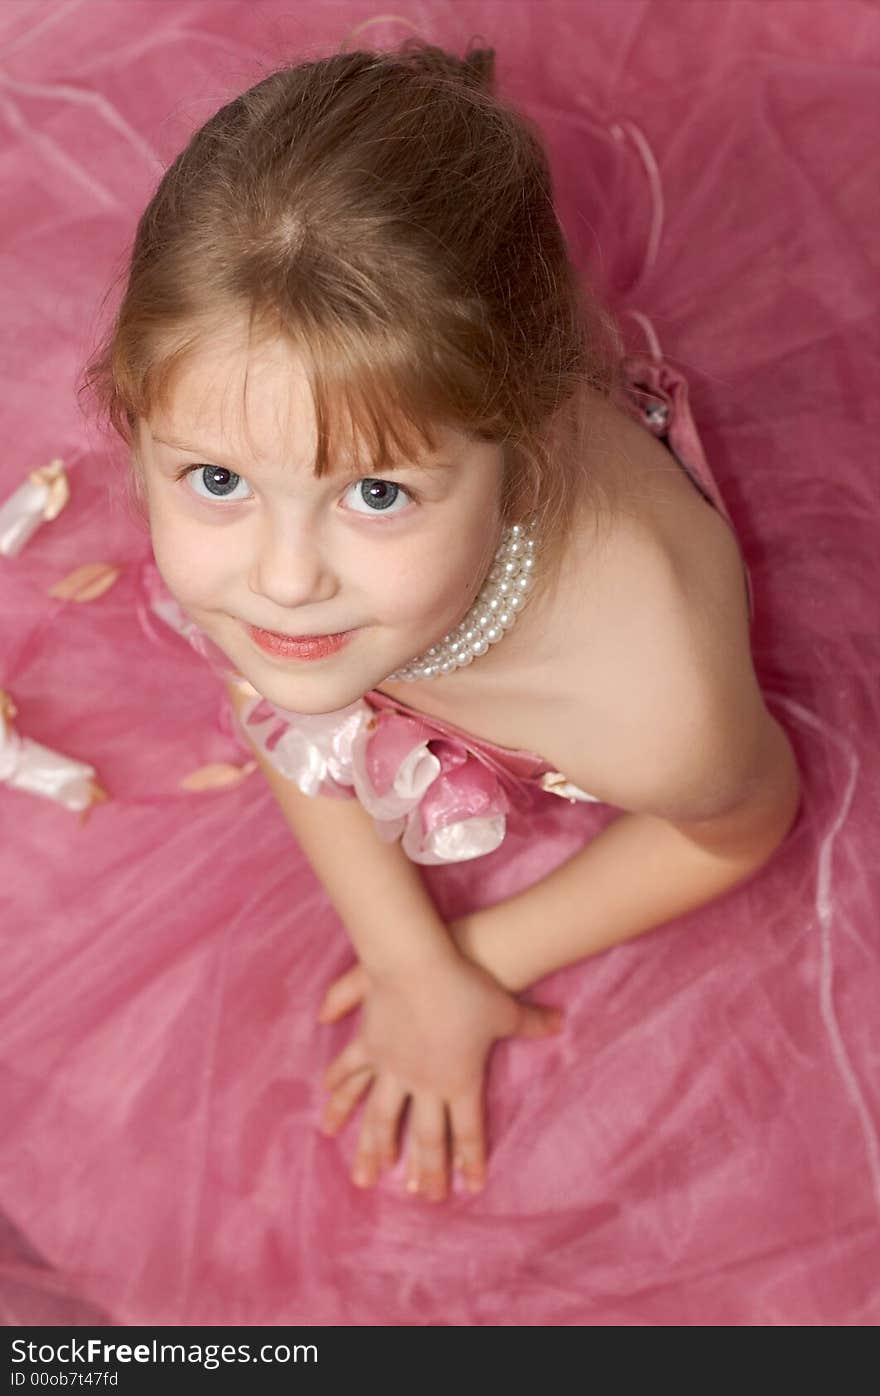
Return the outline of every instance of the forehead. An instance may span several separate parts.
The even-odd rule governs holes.
[[[281,436],[288,440],[293,423],[300,439],[315,427],[314,412],[304,366],[292,347],[277,338],[250,346],[243,337],[219,333],[198,341],[172,373],[163,400],[150,414],[147,422],[153,435],[190,438],[209,431],[211,437],[258,448]]]
[[[314,459],[317,448],[317,424],[309,379],[301,356],[290,342],[280,335],[249,344],[245,331],[236,332],[228,330],[201,338],[172,373],[162,402],[149,414],[147,425],[153,438],[189,447],[220,443],[227,451],[257,462],[293,458],[304,471]],[[411,441],[419,462],[429,463],[463,444],[467,437],[445,424],[433,423],[431,430],[438,448],[434,453],[404,424],[402,428],[403,439]],[[351,441],[349,424],[343,411],[337,427],[342,436],[334,442],[334,462],[344,469],[356,465],[366,452]]]

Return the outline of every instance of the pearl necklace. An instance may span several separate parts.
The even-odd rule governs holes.
[[[388,676],[388,680],[418,680],[442,676],[470,663],[499,641],[504,633],[511,628],[524,605],[533,577],[537,544],[537,517],[533,516],[527,524],[512,524],[506,528],[482,588],[463,619],[437,643]]]

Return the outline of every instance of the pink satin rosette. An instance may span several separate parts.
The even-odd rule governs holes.
[[[493,851],[504,840],[509,799],[496,775],[461,744],[432,732],[430,723],[387,710],[376,713],[365,699],[328,714],[298,714],[280,708],[256,694],[240,713],[241,727],[277,769],[308,795],[358,799],[374,820],[379,837],[388,843],[399,839],[410,860],[430,865],[471,859]]]

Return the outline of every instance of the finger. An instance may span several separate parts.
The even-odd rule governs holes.
[[[335,1090],[322,1115],[321,1129],[324,1133],[332,1135],[340,1129],[374,1079],[375,1072],[369,1066],[351,1075]]]
[[[343,1082],[352,1072],[360,1070],[368,1064],[368,1060],[362,1038],[358,1033],[328,1066],[322,1075],[321,1083],[324,1088],[329,1091],[333,1090]]]
[[[511,1035],[532,1038],[546,1037],[560,1031],[564,1023],[564,1014],[561,1008],[533,1005],[522,1003],[518,1020]]]
[[[446,1113],[444,1101],[437,1096],[413,1095],[409,1119],[408,1177],[407,1184],[408,1191],[421,1193],[431,1200],[439,1201],[445,1199],[447,1182],[447,1154]]]
[[[376,1079],[364,1110],[359,1141],[353,1165],[352,1180],[360,1186],[369,1186],[375,1183],[383,1167],[393,1167],[397,1158],[397,1139],[399,1122],[408,1098],[408,1092],[395,1078],[382,1073]]]
[[[363,999],[366,988],[366,977],[362,965],[356,965],[333,982],[326,992],[317,1015],[317,1022],[330,1023],[337,1020],[355,1008]]]
[[[452,1140],[454,1165],[462,1174],[470,1190],[474,1192],[481,1190],[486,1181],[484,1105],[482,1091],[473,1094],[448,1102],[448,1108]]]

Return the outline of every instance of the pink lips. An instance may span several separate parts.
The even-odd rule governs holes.
[[[265,652],[278,657],[304,659],[319,659],[338,652],[356,631],[348,631],[324,636],[290,637],[248,625],[246,628],[253,641]]]

